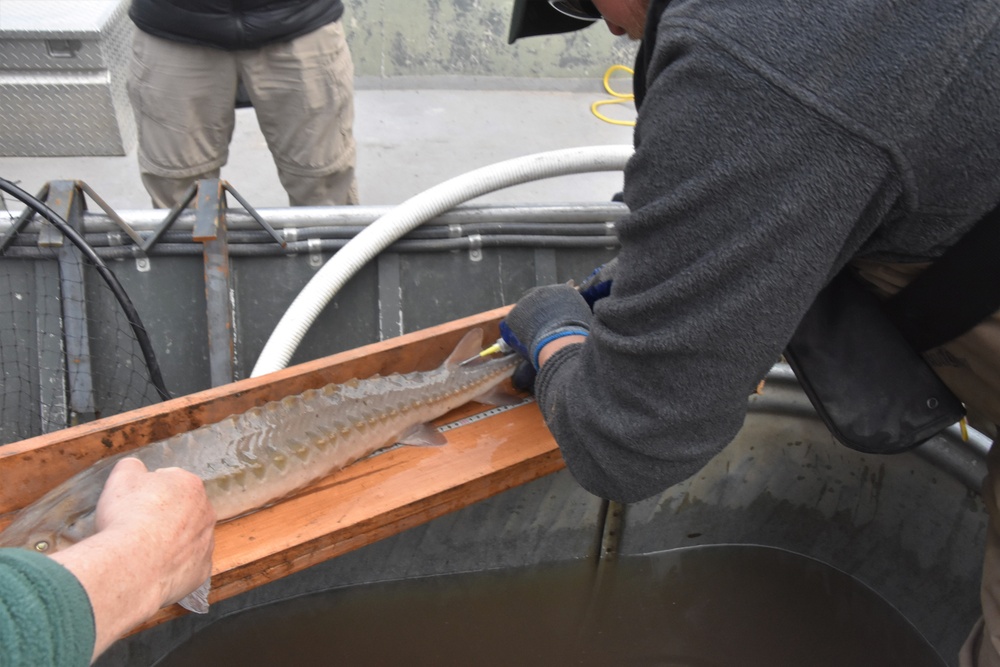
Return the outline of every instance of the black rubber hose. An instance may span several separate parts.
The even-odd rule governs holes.
[[[80,250],[95,267],[111,290],[127,317],[145,360],[151,381],[163,401],[171,398],[165,386],[162,375],[146,330],[143,326],[138,313],[121,284],[91,246],[63,219],[48,206],[6,179],[0,178],[0,189],[14,197],[43,217],[55,227]]]

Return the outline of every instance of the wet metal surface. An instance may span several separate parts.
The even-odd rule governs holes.
[[[780,415],[772,404],[766,413],[752,412],[737,439],[698,473],[660,496],[626,507],[622,554],[640,554],[681,547],[725,542],[763,544],[788,549],[833,564],[877,590],[919,628],[950,663],[956,664],[958,650],[979,614],[978,591],[987,517],[980,495],[951,474],[922,457],[918,451],[889,456],[862,454],[837,443],[818,419],[789,417],[796,405],[785,400],[785,413]],[[781,388],[765,387],[765,393]]]

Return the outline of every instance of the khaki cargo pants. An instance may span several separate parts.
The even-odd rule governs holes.
[[[234,102],[239,79],[244,82],[291,206],[358,204],[355,164],[356,149],[353,134],[353,64],[340,20],[288,42],[270,44],[256,50],[230,51],[169,41],[136,30],[127,86],[138,129],[138,156],[142,180],[156,208],[170,208],[196,179],[219,177],[220,169],[226,162],[235,123]]]

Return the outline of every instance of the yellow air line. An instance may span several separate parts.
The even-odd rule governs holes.
[[[606,92],[611,95],[613,99],[599,100],[594,102],[591,106],[591,112],[599,119],[605,122],[616,125],[631,126],[635,126],[635,121],[621,120],[610,118],[599,111],[599,107],[611,104],[621,104],[634,101],[634,94],[618,92],[611,87],[610,82],[610,78],[613,73],[620,70],[626,72],[630,75],[635,74],[632,69],[623,65],[612,65],[605,73],[603,79],[603,85]]]

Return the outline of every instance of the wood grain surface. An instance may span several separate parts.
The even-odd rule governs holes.
[[[279,503],[217,526],[210,602],[219,601],[358,548],[561,469],[564,461],[533,402],[447,430],[448,444],[440,447],[398,446],[358,462],[323,479]],[[482,327],[487,345],[497,338],[497,325],[508,309],[501,308],[329,357],[20,442],[0,448],[0,529],[9,523],[12,512],[33,501],[54,486],[103,457],[130,450],[277,399],[334,382],[389,373],[431,369],[439,365],[469,328]],[[473,402],[441,418],[439,425],[491,409]],[[176,605],[162,610],[139,630],[187,612]]]

